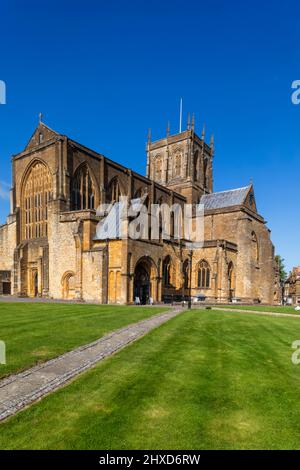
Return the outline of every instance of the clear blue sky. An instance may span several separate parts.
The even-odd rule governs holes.
[[[166,122],[170,119],[173,134],[178,130],[178,111],[180,95],[184,101],[184,112],[195,112],[198,133],[205,121],[208,134],[215,133],[216,147],[214,177],[215,191],[244,186],[253,177],[258,208],[268,222],[277,251],[285,258],[288,268],[300,263],[299,175],[300,171],[300,106],[291,104],[291,82],[300,78],[300,3],[295,1],[180,1],[69,1],[51,2],[8,0],[1,3],[0,56],[0,79],[7,82],[7,104],[0,106],[0,134],[1,182],[10,182],[10,156],[23,149],[37,122],[38,113],[42,111],[49,126],[144,174],[145,170],[145,144],[148,126],[152,128],[153,139],[165,136]],[[0,190],[0,221],[4,223],[8,208],[8,202]]]

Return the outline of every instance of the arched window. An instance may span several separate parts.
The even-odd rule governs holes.
[[[29,239],[45,237],[48,235],[48,206],[49,202],[52,197],[52,178],[48,167],[42,162],[36,161],[31,167],[27,175],[23,186],[22,197],[22,235],[23,239]]]
[[[121,195],[120,187],[119,182],[117,177],[116,177],[112,179],[109,185],[107,195],[107,201],[108,203],[112,203],[119,202]]]
[[[139,190],[138,188],[134,194],[133,199],[137,199],[142,197],[142,188],[139,188]]]
[[[174,165],[174,176],[177,177],[181,175],[181,156],[182,155],[178,154],[175,156]]]
[[[197,277],[197,284],[198,288],[209,288],[210,286],[210,278],[211,276],[210,267],[207,261],[204,260],[200,261],[200,262],[198,266]]]
[[[93,182],[86,163],[78,168],[74,176],[72,186],[72,210],[78,210],[95,209],[95,191]]]
[[[259,262],[259,249],[257,237],[255,232],[253,231],[251,235],[252,244],[251,249],[252,254],[252,258],[256,264],[257,263]]]
[[[168,256],[164,259],[163,264],[163,285],[167,287],[170,286],[171,286],[171,273],[172,265],[170,256]]]

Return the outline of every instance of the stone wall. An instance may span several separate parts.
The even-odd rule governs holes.
[[[236,271],[236,297],[243,299],[245,301],[251,302],[258,300],[264,303],[272,303],[274,298],[274,260],[273,245],[270,239],[270,232],[267,228],[263,219],[250,211],[246,211],[240,208],[235,208],[234,210],[218,211],[212,211],[205,216],[205,240],[225,239],[238,245],[238,255],[234,264]],[[254,256],[253,243],[253,232],[257,238],[258,252],[257,260]]]
[[[83,252],[82,257],[82,267],[83,271],[82,278],[82,298],[86,301],[95,301],[101,303],[106,303],[106,291],[105,286],[106,284],[105,279],[106,275],[105,262],[105,250],[99,249],[100,250],[95,250]]]
[[[0,226],[0,271],[11,271],[11,293],[14,293],[14,252],[17,242],[16,221],[14,216],[10,216],[7,220],[7,224]]]
[[[49,228],[48,232],[49,246],[49,296],[55,298],[63,298],[63,286],[62,281],[65,274],[70,273],[77,275],[77,253],[75,240],[74,236],[80,227],[78,227],[77,219],[67,222],[61,221],[61,215],[56,210],[54,205],[52,205],[49,210]],[[75,286],[78,288],[78,281]]]

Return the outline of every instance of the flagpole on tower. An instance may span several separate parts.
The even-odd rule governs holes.
[[[179,129],[179,133],[183,132],[182,131],[182,98],[180,98],[180,116]]]

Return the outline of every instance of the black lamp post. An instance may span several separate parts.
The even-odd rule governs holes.
[[[191,309],[192,305],[191,291],[192,289],[192,260],[193,252],[191,249],[189,252],[189,288],[188,309]]]

